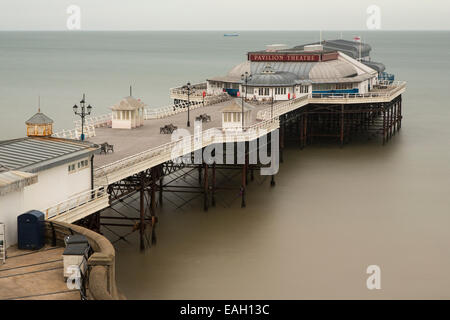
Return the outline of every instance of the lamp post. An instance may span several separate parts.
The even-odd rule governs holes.
[[[186,82],[188,83],[182,87],[183,89],[187,90],[188,94],[188,110],[187,117],[188,115],[187,122],[187,127],[190,127],[190,96],[191,84],[190,82]]]
[[[242,81],[245,85],[245,100],[247,97],[247,85],[249,80],[251,80],[252,76],[246,71],[245,73],[241,75],[241,79]],[[244,129],[244,97],[242,94],[242,129]]]
[[[75,115],[79,115],[81,118],[81,129],[82,131],[80,139],[82,141],[84,141],[84,124],[85,118],[86,116],[91,114],[92,106],[89,104],[86,108],[85,103],[85,94],[83,94],[83,97],[81,101],[80,100],[81,112],[78,112],[78,107],[76,104],[73,106],[73,110],[75,114]]]

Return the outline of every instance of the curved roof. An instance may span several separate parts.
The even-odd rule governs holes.
[[[297,83],[298,77],[295,73],[283,71],[275,71],[270,65],[266,65],[263,70],[259,73],[252,75],[252,78],[248,81],[248,85],[253,86],[286,86],[294,85]]]
[[[307,83],[338,83],[359,82],[373,77],[375,71],[369,66],[354,59],[339,51],[338,59],[326,61],[308,62],[271,62],[270,65],[276,74],[267,74],[263,72],[267,65],[267,62],[246,61],[238,65],[231,69],[227,76],[223,77],[210,78],[209,80],[237,83],[241,83],[241,75],[247,71],[254,77],[247,83],[254,86],[257,85],[269,86],[274,85],[289,86],[294,84]]]
[[[130,96],[123,98],[119,103],[111,107],[112,110],[118,110],[123,111],[136,110],[136,109],[144,107],[144,103],[137,99],[131,96]]]
[[[345,78],[356,76],[358,73],[354,66],[344,61],[340,60],[332,60],[330,61],[316,63],[311,69],[309,73],[309,79],[314,80],[324,79]]]
[[[206,80],[217,81],[228,82],[235,83],[241,81],[241,75],[246,73],[244,72],[251,73],[250,66],[250,61],[246,61],[239,64],[234,67],[228,72],[226,76],[220,76],[209,78]]]
[[[25,122],[28,125],[43,125],[52,124],[53,122],[53,120],[48,117],[44,114],[39,111],[39,112],[34,115],[29,119]]]
[[[234,67],[228,72],[227,76],[230,77],[235,77],[239,79],[240,79],[242,74],[246,74],[244,73],[246,72],[250,73],[250,61],[246,61],[244,62],[239,64]]]
[[[366,61],[362,60],[361,62],[366,65],[375,70],[376,70],[381,73],[381,72],[385,71],[386,68],[384,64],[379,62],[371,61]]]

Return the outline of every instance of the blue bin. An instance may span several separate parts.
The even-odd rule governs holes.
[[[45,234],[45,223],[44,225],[45,216],[42,212],[35,210],[31,210],[17,217],[18,229],[18,248],[25,250],[38,250],[44,246]]]

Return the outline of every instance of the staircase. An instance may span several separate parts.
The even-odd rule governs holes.
[[[0,223],[0,261],[3,265],[5,263],[6,259],[6,250],[5,231],[5,225],[2,223]]]

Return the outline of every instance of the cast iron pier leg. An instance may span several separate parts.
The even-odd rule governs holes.
[[[140,250],[143,251],[145,250],[144,234],[145,230],[145,216],[144,191],[145,193],[144,186],[144,176],[141,172],[140,179],[140,222],[139,226],[140,236]]]
[[[216,178],[216,165],[214,162],[212,169],[212,180],[211,197],[211,204],[214,208],[216,204],[215,200],[215,196]]]
[[[208,166],[205,162],[204,167],[204,211],[208,211],[208,188],[209,190],[208,181]]]

